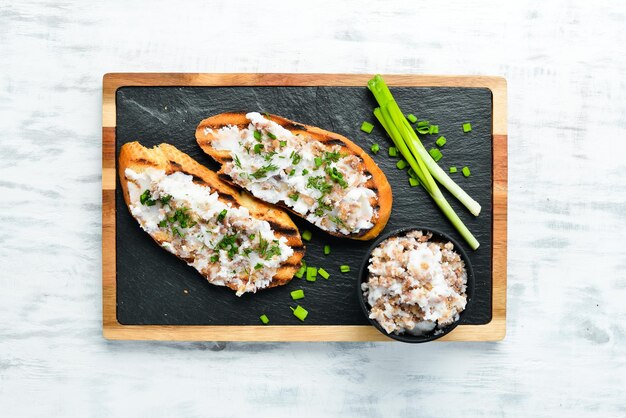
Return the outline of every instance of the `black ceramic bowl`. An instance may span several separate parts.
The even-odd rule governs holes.
[[[449,333],[459,324],[470,306],[473,297],[474,285],[474,277],[471,263],[467,254],[461,245],[454,239],[448,235],[440,231],[425,227],[415,227],[411,228],[405,228],[391,232],[378,238],[367,251],[367,255],[364,260],[361,267],[359,279],[357,285],[358,298],[364,313],[372,325],[385,335],[396,340],[408,343],[419,343],[431,341],[440,338]],[[413,230],[419,230],[432,233],[432,237],[430,241],[439,242],[452,242],[454,246],[454,250],[460,255],[465,264],[467,275],[467,304],[464,310],[459,314],[459,320],[441,329],[436,328],[428,333],[421,335],[387,333],[375,319],[369,319],[370,307],[361,289],[361,284],[368,281],[369,275],[368,267],[371,254],[376,247],[388,238],[399,236],[403,236]]]

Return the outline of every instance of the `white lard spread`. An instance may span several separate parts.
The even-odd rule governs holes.
[[[280,265],[293,254],[284,237],[277,238],[268,222],[251,217],[246,206],[235,207],[218,199],[218,194],[207,187],[193,183],[192,176],[179,172],[167,174],[162,170],[148,168],[140,174],[131,169],[125,170],[130,199],[130,211],[145,231],[160,242],[162,247],[183,259],[205,276],[211,284],[220,285],[234,284],[238,296],[246,292],[252,292],[269,286]]]
[[[372,202],[377,198],[376,193],[365,185],[371,176],[365,175],[363,162],[358,156],[342,153],[340,145],[327,145],[303,135],[296,135],[255,111],[245,115],[251,123],[244,129],[234,126],[223,127],[215,132],[210,129],[205,129],[205,135],[212,133],[216,139],[211,144],[217,150],[230,151],[232,161],[225,164],[224,170],[235,183],[246,189],[260,199],[270,203],[282,202],[288,207],[322,229],[343,234],[355,234],[373,227],[375,212]]]

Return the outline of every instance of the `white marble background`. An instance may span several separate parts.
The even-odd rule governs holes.
[[[0,0],[0,416],[53,416],[107,417],[214,416],[626,416],[626,273],[626,253],[623,234],[626,229],[626,5],[622,2],[561,1],[473,2],[327,1],[304,2],[250,1],[157,1],[41,2]],[[101,183],[101,76],[116,71],[245,72],[328,72],[504,75],[509,85],[509,314],[507,339],[500,343],[443,343],[414,346],[398,344],[279,344],[108,342],[101,337]]]

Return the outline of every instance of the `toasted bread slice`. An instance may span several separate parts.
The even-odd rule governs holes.
[[[357,156],[355,166],[367,181],[359,184],[359,188],[366,188],[372,191],[368,198],[372,214],[366,228],[343,228],[346,224],[325,227],[319,223],[330,225],[329,221],[320,220],[325,216],[330,219],[334,218],[328,214],[319,216],[314,224],[332,235],[360,240],[369,240],[376,237],[384,228],[390,216],[392,204],[392,194],[390,185],[382,171],[365,151],[344,136],[315,127],[298,123],[279,116],[266,114],[265,118],[290,132],[299,141],[307,141],[315,144],[318,150],[338,150],[344,156]],[[231,150],[216,147],[220,140],[220,130],[236,128],[242,131],[247,130],[251,122],[249,116],[259,114],[235,113],[223,113],[202,120],[196,130],[196,140],[203,150],[223,166],[217,175],[222,179],[240,187],[248,188],[230,174],[233,166]],[[312,212],[304,213],[294,210],[296,203],[289,198],[271,202],[276,204],[307,220]],[[276,150],[277,143],[286,144],[275,136],[263,134],[256,140],[263,145],[265,150],[269,149]],[[330,208],[337,207],[336,213],[339,209],[339,200],[330,203]],[[257,198],[264,199],[261,193],[250,190]],[[343,193],[347,194],[353,188],[344,186]],[[340,188],[330,180],[326,179],[333,187]],[[248,154],[255,154],[248,147]],[[284,159],[275,161],[284,161],[285,155],[279,157]],[[353,208],[360,209],[357,203]],[[235,163],[240,164],[238,159]],[[288,172],[286,167],[284,173]]]
[[[188,250],[175,252],[175,246],[185,244],[182,248],[189,248],[192,244],[184,240],[192,240],[191,232],[185,237],[181,231],[193,231],[183,229],[172,214],[175,208],[181,209],[182,217],[185,227],[196,221],[197,228],[218,226],[228,230],[239,240],[247,240],[252,256],[248,252],[247,257],[259,257],[257,253],[252,251],[252,241],[257,242],[263,237],[261,233],[246,235],[246,230],[236,231],[238,221],[240,229],[247,212],[234,209],[243,207],[247,208],[251,220],[246,224],[258,228],[263,227],[266,232],[268,226],[258,221],[266,221],[277,240],[293,250],[291,255],[274,268],[275,274],[265,278],[265,285],[259,288],[280,286],[288,283],[299,268],[305,249],[298,230],[288,215],[283,210],[265,203],[240,190],[220,180],[216,174],[171,145],[165,144],[149,149],[136,142],[123,144],[120,152],[118,168],[125,201],[134,216],[157,243],[196,268],[209,282],[220,285],[224,285],[236,291],[238,295],[248,291],[257,291],[248,275],[237,273],[229,280],[222,277],[218,280],[211,276],[218,267],[229,260],[222,257],[231,257],[215,247],[209,247],[205,244],[195,252]],[[202,196],[216,192],[219,203],[213,203],[214,207],[226,205],[231,214],[243,212],[244,218],[236,218],[214,217],[208,220],[198,215],[192,223],[193,209],[177,206],[176,199],[171,196],[166,204],[156,196],[153,200],[143,196],[144,202],[138,203],[137,193],[143,192],[137,180],[126,176],[148,175],[150,168],[158,170],[158,174],[173,180],[172,174],[179,172],[192,177],[177,175],[176,179],[184,178],[188,187]],[[159,228],[146,228],[147,223],[142,223],[147,217],[139,219],[140,210],[149,210],[146,203],[161,212]],[[221,254],[222,259],[210,263],[204,270],[193,264],[206,264],[208,251],[216,257]],[[247,247],[243,241],[238,241],[230,247],[226,249]],[[253,268],[253,275],[263,273],[264,268],[257,267],[260,273],[255,273]],[[186,213],[191,213],[192,218],[184,219]],[[238,252],[234,259],[242,260]],[[129,187],[133,189],[134,204]],[[283,252],[283,259],[291,251]],[[175,219],[171,225],[167,219]],[[264,259],[261,264],[270,263]],[[273,258],[275,262],[281,258]]]

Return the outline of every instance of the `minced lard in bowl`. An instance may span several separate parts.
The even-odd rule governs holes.
[[[419,230],[412,230],[404,235],[391,237],[383,241],[372,251],[368,267],[368,279],[360,285],[363,295],[370,307],[369,318],[375,320],[389,334],[400,334],[423,335],[434,331],[435,334],[441,333],[443,328],[459,320],[459,315],[465,308],[468,300],[467,291],[468,274],[463,260],[458,252],[454,251],[454,244],[450,242],[439,242],[432,239],[432,233]]]

